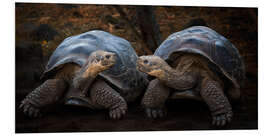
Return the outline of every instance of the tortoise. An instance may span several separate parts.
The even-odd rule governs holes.
[[[223,126],[230,122],[233,116],[232,108],[229,101],[240,101],[241,96],[240,89],[243,85],[245,70],[243,61],[236,47],[224,37],[208,27],[202,26],[193,26],[171,35],[158,47],[153,55],[139,57],[137,61],[137,68],[142,71],[155,78],[150,81],[147,89],[141,103],[145,110],[148,117],[156,118],[163,117],[165,113],[164,106],[166,100],[169,99],[184,99],[182,98],[200,100],[206,102],[212,114],[212,124],[216,126]]]
[[[148,84],[146,74],[141,72],[136,69],[136,61],[138,57],[128,41],[122,38],[100,30],[93,30],[88,32],[66,38],[56,49],[51,56],[44,72],[41,78],[46,81],[26,96],[26,97],[21,103],[20,108],[22,108],[25,114],[31,117],[39,117],[42,113],[53,105],[57,105],[61,104],[88,107],[92,109],[109,109],[109,117],[113,119],[119,119],[127,112],[127,103],[135,101]]]

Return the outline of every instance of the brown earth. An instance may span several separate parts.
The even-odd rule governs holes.
[[[186,100],[168,101],[167,105],[168,109],[168,116],[164,118],[155,120],[146,118],[138,102],[130,106],[127,115],[121,120],[117,121],[108,119],[108,112],[105,110],[93,110],[86,108],[76,108],[68,106],[60,106],[53,111],[38,119],[31,119],[23,115],[22,111],[18,109],[19,103],[29,92],[42,83],[39,78],[47,62],[49,57],[60,42],[67,37],[95,29],[101,29],[124,38],[131,42],[138,55],[148,54],[152,52],[144,52],[148,47],[142,40],[135,36],[131,28],[113,6],[105,5],[72,5],[50,4],[28,4],[16,3],[16,103],[15,107],[16,111],[16,132],[58,132],[81,131],[129,131],[162,130],[188,130],[211,129],[219,129],[210,125],[211,116],[207,107],[204,103],[190,100]],[[161,41],[171,34],[192,25],[206,25],[226,37],[238,48],[240,53],[243,57],[246,67],[246,82],[242,92],[245,96],[246,106],[233,105],[235,115],[232,123],[221,129],[257,129],[258,127],[258,63],[258,29],[257,8],[237,8],[193,7],[156,7],[155,10],[156,19],[159,25],[161,33]],[[138,20],[133,6],[120,6],[127,15],[129,20],[133,22],[135,30],[141,32],[138,25]]]

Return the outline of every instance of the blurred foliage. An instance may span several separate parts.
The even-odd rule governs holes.
[[[114,5],[100,5],[78,4],[74,5],[68,4],[45,4],[23,3],[16,3],[16,46],[18,46],[22,43],[34,43],[42,46],[42,52],[46,63],[46,61],[58,45],[67,37],[89,31],[94,29],[98,29],[106,31],[126,39],[131,43],[138,55],[149,54],[153,53],[149,49],[146,43],[139,36],[134,33],[134,29],[141,35],[139,24],[140,21],[136,14],[136,6],[119,6],[127,16],[129,22],[126,21],[124,17],[120,15]],[[160,28],[161,41],[165,40],[172,33],[182,30],[187,27],[194,25],[206,25],[229,39],[239,50],[244,59],[248,73],[253,76],[257,76],[257,56],[258,58],[257,49],[258,36],[257,31],[258,26],[257,15],[257,8],[238,8],[216,7],[190,7],[168,6],[157,6],[155,9],[155,16]]]

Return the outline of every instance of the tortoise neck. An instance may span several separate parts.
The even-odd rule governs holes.
[[[157,77],[160,79],[160,80],[165,82],[169,81],[171,81],[167,79],[171,79],[175,78],[181,74],[179,72],[168,65],[164,65],[162,70],[163,72],[163,74]]]
[[[175,78],[180,76],[180,75],[179,71],[178,71],[174,69],[168,65],[164,67],[164,71],[165,73],[164,78],[161,78],[162,80],[165,79],[165,80]]]
[[[192,88],[194,86],[196,82],[196,78],[195,76],[190,74],[186,74],[174,69],[168,65],[169,66],[165,66],[163,70],[164,72],[164,76],[160,77],[159,76],[159,80],[168,86],[168,87],[179,90],[184,90]]]
[[[88,65],[83,66],[81,69],[75,76],[72,83],[74,88],[78,89],[83,92],[81,93],[85,96],[87,94],[89,87],[95,79],[98,74],[100,71],[94,66],[90,64],[86,64]]]
[[[83,67],[82,68],[79,74],[80,74],[80,76],[84,77],[82,78],[96,77],[100,71],[96,66],[89,64]]]

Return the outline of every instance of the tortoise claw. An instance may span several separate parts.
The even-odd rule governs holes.
[[[230,110],[229,112],[222,114],[215,115],[213,116],[212,125],[217,126],[224,126],[229,123],[230,123],[232,118],[233,114]]]
[[[147,117],[152,118],[161,118],[165,116],[166,115],[166,111],[164,109],[158,108],[147,108],[146,107],[145,112],[147,116]]]
[[[23,113],[31,118],[36,118],[41,116],[40,110],[39,109],[35,107],[31,104],[29,102],[23,101],[19,107],[19,108],[23,110]]]
[[[111,119],[118,119],[122,118],[125,114],[126,113],[126,109],[119,107],[118,108],[112,109],[109,111],[109,115]]]

